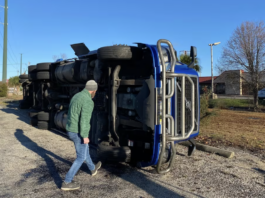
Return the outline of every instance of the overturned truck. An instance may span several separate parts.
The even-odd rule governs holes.
[[[91,156],[94,161],[102,160],[134,163],[141,167],[155,166],[158,173],[165,173],[169,171],[174,161],[175,155],[175,143],[190,140],[189,156],[196,147],[191,139],[199,135],[199,101],[198,74],[193,68],[196,55],[196,48],[192,46],[190,55],[192,62],[189,66],[176,61],[177,53],[169,41],[162,39],[155,45],[136,43],[137,46],[128,46],[124,45],[108,46],[91,51],[82,43],[70,45],[78,58],[56,61],[28,66],[28,75],[20,75],[23,88],[23,99],[20,103],[20,108],[30,108],[31,125],[43,130],[55,130],[65,134],[68,108],[71,98],[77,93],[83,90],[87,81],[93,79],[98,83],[98,90],[94,98],[94,109],[90,123],[91,127],[89,135]],[[168,163],[167,167],[161,168],[164,163]]]

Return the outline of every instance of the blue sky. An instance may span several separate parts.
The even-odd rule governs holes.
[[[66,0],[9,0],[8,8],[8,72],[7,77],[15,76],[20,67],[20,53],[23,53],[23,68],[26,69],[29,62],[33,64],[41,62],[52,62],[54,54],[58,56],[62,53],[66,54],[68,58],[75,57],[74,53],[69,44],[84,42],[91,51],[103,46],[118,44],[126,44],[131,45],[135,42],[142,42],[152,44],[156,44],[157,40],[162,38],[167,39],[172,42],[178,53],[183,50],[190,50],[190,45],[197,46],[197,51],[203,68],[201,76],[211,76],[211,60],[209,43],[220,42],[222,43],[214,48],[213,55],[215,64],[222,53],[222,48],[227,42],[236,27],[245,21],[256,21],[265,20],[264,10],[265,6],[265,0],[199,0],[190,0],[186,1],[172,0],[154,1],[148,0],[114,0],[110,1]],[[0,25],[0,80],[2,77],[2,67],[3,25]],[[4,21],[4,9],[0,7],[0,22]],[[4,5],[4,0],[0,0],[0,5]],[[214,75],[219,74],[215,70]]]

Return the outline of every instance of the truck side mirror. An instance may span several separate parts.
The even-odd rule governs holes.
[[[191,46],[190,53],[190,57],[192,57],[192,59],[196,57],[197,57],[197,48],[193,46]]]
[[[193,46],[191,46],[190,53],[190,57],[192,58],[192,62],[190,63],[188,67],[193,68],[194,66],[195,61],[195,57],[197,57],[197,48]]]

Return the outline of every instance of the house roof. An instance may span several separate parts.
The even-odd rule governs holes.
[[[199,77],[199,83],[211,83],[212,81],[212,77],[210,76],[208,77]],[[215,79],[219,76],[214,76],[214,80]]]

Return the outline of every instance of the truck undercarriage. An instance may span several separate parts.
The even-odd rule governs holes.
[[[31,118],[31,124],[41,129],[47,129],[56,130],[65,133],[68,108],[71,98],[83,89],[87,81],[93,79],[98,83],[98,90],[94,98],[94,109],[90,123],[91,127],[89,134],[90,144],[90,151],[93,161],[101,160],[148,164],[154,160],[154,149],[158,148],[156,144],[162,144],[159,160],[155,164],[168,162],[174,155],[174,141],[182,139],[173,137],[184,135],[181,129],[191,134],[199,130],[198,115],[198,76],[168,76],[161,76],[155,67],[153,50],[139,43],[137,47],[124,45],[103,47],[91,52],[83,43],[71,45],[78,58],[48,63],[41,63],[28,67],[28,75],[21,75],[20,78],[23,83],[23,99],[20,104],[20,108],[29,108],[33,110],[28,114]],[[164,99],[163,109],[160,105],[164,94],[158,93],[159,78],[164,78],[165,95],[176,91],[176,95],[171,99]],[[159,60],[163,64],[174,61],[169,54],[170,49],[160,48]],[[155,130],[162,124],[161,130],[169,130],[167,137],[166,132],[158,134]],[[181,106],[185,99],[186,107]],[[172,99],[179,102],[170,103]],[[173,106],[176,111],[170,112]],[[185,91],[180,90],[185,86]],[[165,114],[171,113],[171,117]],[[183,112],[183,108],[188,109]],[[166,70],[163,75],[167,74]]]

